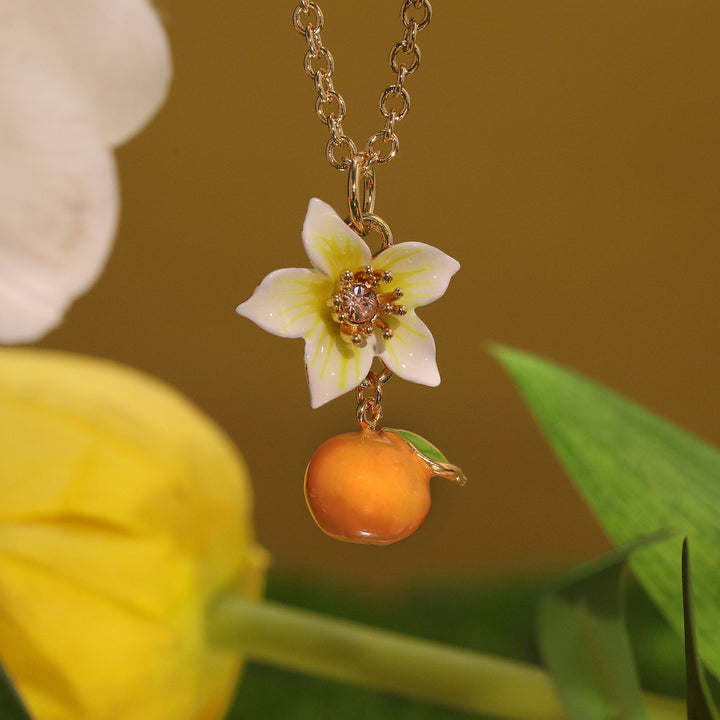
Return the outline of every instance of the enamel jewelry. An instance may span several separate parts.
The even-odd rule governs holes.
[[[433,335],[415,311],[441,297],[461,264],[437,248],[414,240],[395,244],[388,224],[375,213],[375,166],[392,158],[399,148],[392,124],[403,117],[410,105],[403,81],[419,64],[420,53],[415,41],[417,31],[428,24],[431,12],[428,0],[404,0],[401,13],[406,37],[391,52],[391,67],[399,79],[381,95],[380,108],[386,119],[386,128],[369,139],[367,151],[359,153],[340,125],[345,104],[332,87],[332,58],[318,37],[324,20],[316,2],[300,2],[293,16],[295,28],[305,35],[308,45],[304,66],[318,89],[317,111],[332,133],[326,151],[331,165],[348,173],[348,218],[344,221],[328,204],[316,198],[310,199],[302,230],[302,241],[311,267],[278,269],[265,277],[249,299],[237,307],[237,312],[278,337],[304,338],[306,368],[312,408],[316,408],[354,389],[357,401],[356,418],[361,430],[333,437],[315,451],[305,475],[305,499],[316,522],[330,536],[350,542],[388,544],[407,537],[420,526],[430,508],[429,479],[438,475],[464,485],[465,475],[426,440],[406,430],[381,429],[383,385],[393,376],[435,387],[440,383]],[[379,250],[374,253],[368,243],[371,237],[379,239]],[[402,110],[388,109],[391,102],[400,100]],[[425,12],[418,20],[412,17],[413,7]],[[402,54],[411,58],[410,65],[401,64],[398,58]],[[346,150],[349,155],[338,159],[336,152]],[[385,154],[377,148],[385,143]]]

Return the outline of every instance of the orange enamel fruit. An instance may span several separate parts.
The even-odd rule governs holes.
[[[432,473],[426,462],[416,455],[408,444],[394,433],[366,429],[359,432],[342,434],[329,439],[317,449],[310,461],[305,475],[305,495],[310,512],[321,529],[332,537],[349,542],[381,545],[393,543],[409,536],[422,524],[430,508],[430,496],[429,483]]]

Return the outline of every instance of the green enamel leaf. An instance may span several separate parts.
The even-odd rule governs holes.
[[[385,432],[392,432],[400,437],[420,452],[420,453],[434,462],[441,463],[447,463],[448,461],[441,451],[427,440],[416,434],[405,430],[385,428]]]
[[[560,459],[606,530],[617,545],[624,546],[661,528],[674,528],[691,538],[694,551],[694,581],[697,591],[695,609],[699,651],[709,670],[720,677],[720,574],[717,570],[720,536],[720,452],[714,447],[616,394],[576,374],[535,356],[505,347],[494,347],[493,352],[511,374]],[[683,636],[683,602],[681,585],[677,580],[678,540],[668,540],[646,550],[631,560],[635,574],[673,627]]]
[[[398,436],[411,446],[416,453],[431,466],[435,476],[443,477],[464,486],[468,482],[464,473],[459,467],[448,462],[446,458],[440,450],[424,438],[412,432],[400,429],[384,428],[384,431],[392,433]]]
[[[0,665],[0,717],[3,720],[32,720],[19,697],[9,678],[2,667]]]
[[[687,720],[718,720],[718,714],[708,688],[702,663],[699,657],[696,644],[693,596],[688,545],[687,539],[683,542],[682,563],[685,645],[687,680]]]
[[[640,687],[624,616],[623,590],[626,564],[631,554],[669,536],[664,533],[640,541],[577,568],[559,580],[556,588],[546,594],[540,604],[538,620],[538,642],[544,661],[552,675],[569,720],[647,720]]]

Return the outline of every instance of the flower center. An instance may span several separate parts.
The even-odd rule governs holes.
[[[391,338],[393,333],[384,316],[401,316],[407,312],[405,306],[395,304],[403,295],[403,291],[397,287],[392,292],[379,293],[378,289],[382,283],[390,283],[393,279],[392,273],[385,271],[377,271],[371,266],[366,266],[355,271],[345,270],[341,273],[334,293],[327,303],[332,309],[332,318],[338,324],[342,339],[362,347],[377,328],[385,339]]]
[[[380,307],[377,295],[372,289],[363,284],[355,283],[350,290],[341,293],[341,301],[339,307],[339,312],[345,315],[349,322],[355,324],[359,324],[373,321],[379,312]]]

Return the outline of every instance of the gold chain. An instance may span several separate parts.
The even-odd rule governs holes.
[[[381,403],[383,395],[383,385],[393,377],[393,374],[381,360],[382,370],[379,376],[371,369],[364,380],[356,388],[356,396],[357,402],[356,419],[361,428],[368,428],[375,430],[383,415],[383,409]]]
[[[293,12],[293,23],[296,30],[305,37],[308,48],[303,62],[306,74],[313,79],[317,94],[315,107],[317,116],[323,124],[327,125],[331,135],[326,147],[326,158],[335,169],[347,170],[358,153],[356,145],[343,131],[342,122],[346,112],[345,102],[340,94],[335,90],[333,82],[334,61],[332,55],[323,44],[320,35],[323,25],[323,14],[318,4],[310,0],[301,0]],[[368,164],[388,162],[398,153],[399,141],[395,131],[395,124],[406,116],[410,107],[410,98],[405,86],[405,79],[419,68],[421,53],[416,41],[417,33],[429,24],[433,12],[429,0],[403,0],[400,14],[405,30],[402,40],[393,45],[389,58],[390,69],[396,74],[395,82],[382,92],[379,102],[379,109],[385,120],[384,128],[370,136],[364,153],[368,159]]]

